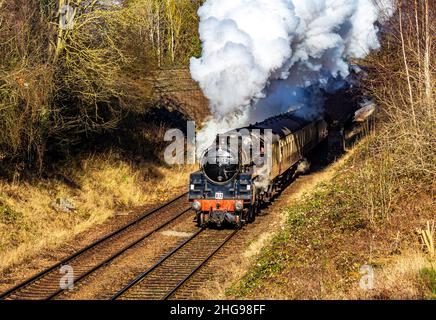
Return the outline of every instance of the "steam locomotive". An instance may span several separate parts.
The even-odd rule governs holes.
[[[287,113],[250,126],[231,131],[217,137],[216,143],[204,152],[200,162],[202,169],[190,175],[189,199],[196,214],[196,220],[199,226],[204,227],[210,225],[220,226],[228,224],[240,227],[244,224],[253,221],[260,205],[269,201],[276,190],[281,187],[282,183],[290,178],[306,155],[326,139],[328,134],[328,124],[323,120],[310,122],[292,113]],[[258,145],[260,154],[255,155],[252,145]],[[256,157],[263,158],[261,165],[256,165]],[[244,139],[247,135],[250,146],[244,146]],[[231,141],[237,141],[237,148],[231,148]],[[264,134],[267,130],[271,133],[267,141]],[[267,151],[267,142],[270,149]]]
[[[378,107],[364,92],[358,84],[362,74],[352,73],[343,88],[332,93],[325,92],[324,116],[322,120],[308,121],[292,113],[280,115],[248,127],[238,129],[217,137],[216,143],[204,152],[201,161],[201,169],[190,176],[189,199],[195,212],[198,225],[204,227],[211,225],[221,226],[226,223],[240,227],[245,223],[252,222],[262,204],[268,203],[276,191],[285,185],[304,162],[305,157],[317,146],[324,145],[323,156],[329,161],[333,160],[361,137],[367,134],[373,128]],[[245,151],[243,140],[239,143],[236,151],[228,144],[220,142],[237,138],[242,140],[240,132],[248,131],[252,141],[257,141],[260,146],[260,157],[266,157],[265,149],[266,141],[257,132],[272,129],[272,137],[270,143],[272,151],[268,153],[270,165],[266,171],[256,165],[252,153]]]

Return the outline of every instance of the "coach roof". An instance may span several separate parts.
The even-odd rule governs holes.
[[[244,128],[238,130],[245,129],[251,130],[255,129],[259,129],[263,130],[268,129],[272,130],[273,134],[278,135],[282,138],[301,129],[309,124],[310,122],[306,120],[291,113],[288,113],[280,115],[268,119],[262,122],[254,124]]]

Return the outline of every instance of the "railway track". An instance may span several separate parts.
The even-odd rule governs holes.
[[[188,281],[193,279],[198,271],[209,262],[211,258],[215,256],[223,246],[229,242],[236,234],[239,230],[222,230],[200,229],[195,233],[166,255],[150,268],[141,274],[124,288],[111,298],[114,300],[164,300],[171,299]]]
[[[0,295],[0,300],[46,300],[55,299],[63,293],[66,289],[62,289],[60,282],[63,275],[60,271],[63,266],[67,266],[71,267],[74,273],[74,285],[78,284],[87,277],[111,262],[124,253],[149,237],[156,232],[169,225],[188,212],[191,208],[184,202],[185,193],[146,213],[125,226],[102,238],[65,259]]]

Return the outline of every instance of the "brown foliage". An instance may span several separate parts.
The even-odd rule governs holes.
[[[433,18],[436,13],[433,1],[399,1],[397,14],[383,27],[383,44],[381,50],[370,55],[364,63],[370,69],[369,76],[364,82],[371,95],[377,99],[383,110],[383,119],[378,128],[377,133],[370,143],[368,151],[368,165],[380,178],[377,190],[384,190],[396,198],[400,197],[405,192],[411,192],[419,186],[431,193],[434,194],[436,166],[434,137],[435,133],[436,113],[434,97],[436,88],[435,77],[434,37],[436,26]]]
[[[92,134],[115,129],[123,117],[129,112],[144,113],[152,95],[147,79],[149,73],[153,68],[186,64],[192,54],[198,53],[199,47],[196,12],[201,1],[175,1],[171,0],[135,1],[126,1],[122,6],[101,4],[97,1],[69,0],[0,0],[0,158],[24,164],[28,167],[42,171],[48,148],[61,154],[68,153],[72,145],[79,145]],[[64,4],[74,8],[74,24],[69,28],[62,28],[59,10]]]

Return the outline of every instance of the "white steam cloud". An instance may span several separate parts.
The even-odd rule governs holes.
[[[207,147],[217,134],[291,110],[298,110],[304,117],[314,117],[319,114],[322,107],[320,88],[331,89],[338,85],[334,79],[341,80],[348,76],[350,67],[347,61],[351,58],[363,58],[371,51],[379,48],[377,21],[381,23],[395,11],[391,0],[378,0],[378,5],[372,0],[207,0],[198,13],[200,17],[200,35],[203,45],[202,57],[191,59],[191,73],[194,80],[198,81],[204,93],[210,102],[212,117],[206,124],[199,137],[200,146]]]

